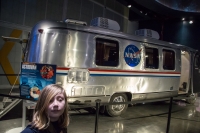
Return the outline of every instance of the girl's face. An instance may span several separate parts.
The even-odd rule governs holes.
[[[65,99],[63,94],[61,93],[58,94],[50,100],[50,102],[47,108],[47,112],[49,117],[50,117],[50,121],[57,121],[59,118],[63,113],[65,109]]]

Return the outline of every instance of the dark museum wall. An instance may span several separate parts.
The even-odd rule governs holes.
[[[200,0],[118,0],[125,5],[131,5],[131,8],[129,8],[129,20],[134,21],[138,21],[139,27],[139,29],[150,29],[154,30],[158,32],[160,36],[160,40],[168,41],[169,42],[176,43],[192,47],[193,48],[200,50],[199,40],[200,40],[199,34],[200,20]],[[188,24],[191,19],[193,22],[192,24]],[[182,21],[183,17],[186,20]]]
[[[175,23],[170,22],[166,22],[164,23],[164,27],[163,40],[170,41],[168,42],[173,42],[188,46],[196,49],[200,50],[200,43],[199,45],[200,39],[200,30],[199,32],[200,23],[196,22],[195,22],[192,24],[190,24],[186,21],[181,21],[179,22],[173,22]]]
[[[187,46],[200,50],[200,43],[199,45],[200,39],[200,33],[199,26],[200,28],[200,23],[198,22],[197,21],[190,25],[188,21],[181,21],[183,20],[175,21],[171,20],[169,21],[151,20],[145,20],[139,22],[139,29],[150,29],[154,30],[158,32],[160,36],[160,40],[166,41],[183,45]]]

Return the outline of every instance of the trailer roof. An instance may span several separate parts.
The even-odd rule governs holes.
[[[136,41],[144,43],[154,44],[163,46],[168,47],[170,47],[189,51],[193,52],[198,51],[190,47],[179,44],[168,42],[160,40],[155,39],[153,38],[140,36],[129,34],[123,32],[106,29],[93,26],[88,26],[76,24],[68,24],[64,22],[60,21],[54,21],[45,20],[38,22],[34,27],[32,31],[33,31],[34,33],[35,29],[41,29],[45,28],[50,29],[63,29],[63,30],[67,29],[74,30],[82,32],[86,32],[91,33],[103,35],[113,37],[119,38]]]

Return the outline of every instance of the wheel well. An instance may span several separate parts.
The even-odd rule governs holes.
[[[132,94],[129,92],[120,92],[126,95],[127,96],[127,100],[130,101],[131,101],[132,97]],[[114,93],[117,94],[121,94],[119,93]],[[113,95],[114,95],[114,94],[113,93]]]
[[[124,93],[127,95],[128,101],[131,101],[132,97],[132,94],[129,92]]]

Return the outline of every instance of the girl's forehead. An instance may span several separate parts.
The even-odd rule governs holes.
[[[53,97],[64,97],[64,96],[63,92],[60,92],[58,93]]]

